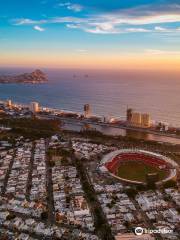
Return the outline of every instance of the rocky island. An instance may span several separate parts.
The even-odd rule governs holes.
[[[28,83],[35,84],[44,83],[48,81],[48,80],[45,74],[40,70],[36,70],[31,73],[26,73],[18,75],[0,75],[0,83],[4,84],[19,83]]]

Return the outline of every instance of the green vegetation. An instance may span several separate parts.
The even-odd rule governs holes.
[[[48,152],[49,156],[57,156],[66,157],[70,157],[72,154],[72,150],[65,148],[60,147],[58,148],[53,148],[55,149],[51,148],[50,148]]]
[[[45,211],[41,213],[41,219],[43,220],[47,220],[48,218],[48,213]]]
[[[135,189],[131,188],[127,189],[126,188],[125,192],[128,196],[128,197],[132,198],[136,198],[135,197],[138,193],[139,192]]]
[[[119,167],[117,175],[122,178],[136,181],[145,182],[146,182],[146,175],[149,173],[158,173],[159,177],[159,180],[161,180],[165,178],[166,177],[166,173],[165,171],[143,163],[133,162],[134,161],[130,161],[123,164]]]
[[[175,181],[171,180],[168,181],[163,184],[164,189],[165,188],[173,188],[177,187],[177,185]]]
[[[51,148],[48,150],[48,154],[50,161],[51,167],[55,166],[56,165],[62,164],[65,165],[69,165],[69,160],[72,155],[73,151],[72,149],[64,148],[61,147],[57,148]]]
[[[54,134],[60,131],[59,127],[60,123],[58,120],[44,120],[33,118],[23,118],[19,119],[11,118],[4,118],[0,119],[0,125],[3,125],[12,128],[12,130],[7,133],[6,136],[7,137],[9,135],[17,137],[18,136],[23,136],[27,138],[31,138],[34,139],[44,137],[49,137]]]
[[[16,216],[14,213],[10,213],[6,218],[7,221],[13,220]]]

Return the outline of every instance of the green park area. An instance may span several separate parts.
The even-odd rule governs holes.
[[[60,121],[56,120],[48,120],[33,118],[20,118],[2,117],[4,118],[0,118],[0,125],[3,126],[7,127],[11,129],[10,131],[2,132],[0,134],[0,140],[6,140],[14,138],[21,136],[26,137],[24,138],[37,139],[43,137],[49,137],[60,132]]]

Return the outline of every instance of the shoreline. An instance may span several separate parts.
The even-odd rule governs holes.
[[[109,123],[98,123],[91,121],[89,121],[85,120],[85,121],[77,119],[66,118],[62,117],[57,117],[60,119],[67,121],[67,120],[70,121],[78,122],[84,124],[86,123],[89,124],[100,126],[102,126],[121,129],[128,130],[130,130],[138,132],[147,133],[156,135],[160,136],[164,136],[166,137],[180,139],[180,136],[178,136],[174,134],[169,134],[155,131],[147,129],[134,127],[126,126],[117,125],[113,125]]]
[[[100,123],[92,122],[85,120],[85,121],[78,119],[74,119],[57,116],[53,116],[43,115],[39,114],[41,115],[37,115],[38,117],[48,119],[56,119],[60,120],[65,124],[62,127],[63,130],[68,130],[73,131],[80,132],[81,128],[85,124],[92,124],[90,125],[104,128],[102,127],[107,127],[107,129],[97,129],[95,130],[99,131],[105,135],[112,136],[125,136],[129,137],[126,131],[132,131],[132,133],[135,132],[133,135],[134,136],[129,136],[130,137],[135,138],[133,139],[146,140],[160,142],[172,144],[176,145],[180,145],[180,138],[178,135],[177,137],[175,136],[167,135],[163,133],[159,133],[151,131],[145,130],[147,131],[142,131],[145,129],[140,129],[136,128],[136,129],[131,128],[127,128],[124,126],[114,126],[110,124],[106,123]],[[120,132],[116,134],[112,134],[110,131],[112,129],[116,129],[125,132]],[[146,134],[146,136],[139,137],[135,134],[139,134],[138,133],[142,134]],[[68,124],[73,126],[73,128],[71,128],[67,126]],[[158,139],[158,137],[162,138],[164,137],[164,139]],[[110,132],[106,131],[104,130],[110,130],[108,131]],[[150,134],[151,136],[150,138],[149,136]],[[154,137],[153,139],[152,137],[153,135]],[[154,138],[156,138],[157,136],[157,139]],[[79,127],[79,131],[78,129]]]
[[[76,118],[64,116],[58,116],[58,114],[69,112],[64,110],[64,111],[60,109],[47,108],[45,109],[51,112],[47,113],[43,112],[40,113],[36,112],[36,116],[48,119],[58,119],[65,122],[67,124],[73,124],[79,127],[80,128],[84,126],[86,124],[91,126],[98,131],[98,130],[102,132],[108,133],[108,135],[129,135],[133,135],[134,138],[145,139],[149,138],[148,139],[157,141],[161,142],[169,142],[174,143],[172,142],[177,142],[177,144],[180,144],[180,136],[176,134],[166,133],[168,132],[162,132],[150,129],[143,128],[131,126],[127,126],[120,124],[116,124],[101,122],[93,121],[89,119],[81,119],[78,117]],[[29,107],[29,105],[21,104],[17,103],[19,104],[14,104],[18,107],[25,107],[25,108]],[[159,139],[158,140],[158,135],[161,138],[166,138],[166,141]],[[6,104],[6,101],[0,101],[0,104]],[[116,129],[119,130],[119,134],[116,134],[115,131]],[[78,115],[81,113],[73,112],[73,113]],[[142,136],[136,136],[136,134],[142,134]],[[113,129],[113,134],[109,134],[111,133]],[[102,129],[96,129],[97,127]],[[147,136],[143,136],[144,133]],[[177,140],[178,141],[173,141],[173,140]],[[40,108],[43,109],[44,107]]]

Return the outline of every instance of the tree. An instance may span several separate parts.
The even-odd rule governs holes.
[[[173,188],[177,186],[175,181],[171,180],[168,181],[163,184],[164,189],[165,188]]]
[[[55,162],[51,160],[49,163],[50,167],[54,167],[55,166]]]
[[[12,220],[17,216],[15,214],[11,213],[6,217],[6,220]]]
[[[46,211],[41,213],[41,218],[42,220],[46,220],[48,217],[48,213]]]
[[[138,191],[136,189],[130,188],[131,189],[126,189],[125,193],[129,196],[127,197],[133,198],[137,195]]]

